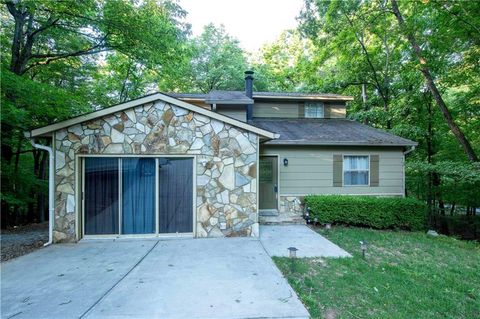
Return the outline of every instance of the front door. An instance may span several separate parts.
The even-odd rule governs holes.
[[[259,208],[263,210],[277,210],[278,196],[278,156],[260,156],[259,177]]]

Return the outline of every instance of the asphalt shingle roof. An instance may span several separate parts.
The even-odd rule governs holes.
[[[286,144],[309,145],[353,145],[376,146],[416,146],[416,142],[403,138],[397,136],[382,130],[371,127],[352,120],[344,119],[255,119],[248,124],[250,124],[269,131],[280,134],[280,138],[266,142],[268,144]]]

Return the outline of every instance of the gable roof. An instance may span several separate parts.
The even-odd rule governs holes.
[[[416,146],[418,143],[366,125],[347,119],[255,119],[249,123],[260,128],[280,134],[279,139],[266,142],[267,144],[302,145],[331,145],[386,146]]]
[[[197,113],[243,129],[257,134],[268,139],[273,139],[278,137],[278,134],[273,133],[266,130],[218,113],[206,109],[180,100],[162,93],[155,93],[146,96],[99,110],[56,123],[31,130],[30,135],[32,137],[48,135],[53,132],[76,124],[88,121],[114,113],[126,110],[144,104],[160,100],[165,102]]]
[[[291,100],[320,100],[343,101],[352,101],[354,97],[348,96],[335,94],[319,93],[308,93],[286,92],[263,92],[253,91],[253,99],[268,99]],[[231,96],[235,94],[242,95],[246,97],[244,91],[211,91],[211,92],[207,94],[201,93],[170,93],[169,95],[180,99],[202,101],[209,103],[209,95],[213,92],[217,95]]]

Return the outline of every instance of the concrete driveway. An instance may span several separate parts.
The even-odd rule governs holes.
[[[246,238],[214,239],[124,240],[83,241],[77,244],[52,246],[1,264],[1,318],[241,318],[307,318],[309,314],[267,254],[259,240]]]

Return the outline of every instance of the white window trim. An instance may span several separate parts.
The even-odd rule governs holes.
[[[371,178],[370,159],[370,154],[344,154],[342,157],[342,187],[370,187]],[[348,172],[363,172],[368,171],[368,184],[360,185],[346,185],[344,180],[344,176],[345,172],[346,172],[344,162],[345,164],[345,157],[355,157],[353,156],[360,157],[367,157],[368,169],[369,170],[348,170]]]
[[[325,104],[322,102],[314,102],[316,103],[307,102],[304,106],[304,117],[307,118],[325,118]],[[316,117],[311,117],[307,116],[307,107],[309,106],[314,106],[317,108],[321,108],[322,110],[322,115],[321,117],[315,116]]]

